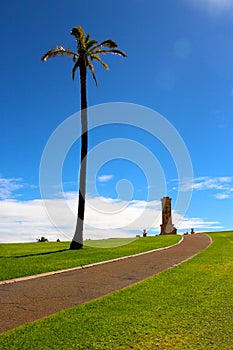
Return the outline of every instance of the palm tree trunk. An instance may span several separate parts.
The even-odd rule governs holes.
[[[82,249],[83,245],[83,234],[84,218],[85,208],[86,186],[87,159],[88,145],[88,132],[87,109],[87,101],[86,82],[87,68],[84,61],[80,68],[80,73],[81,95],[81,123],[82,127],[81,144],[81,160],[79,180],[79,194],[78,209],[78,213],[76,227],[74,236],[72,241],[70,245],[70,250],[78,249]]]

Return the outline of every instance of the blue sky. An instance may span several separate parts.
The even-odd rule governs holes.
[[[75,221],[77,180],[80,144],[78,139],[71,145],[62,165],[62,196],[59,191],[45,202],[41,197],[39,179],[41,158],[46,144],[60,124],[80,109],[78,78],[73,82],[71,78],[72,61],[67,58],[57,58],[44,63],[40,62],[40,57],[49,49],[57,45],[75,49],[75,43],[69,31],[79,24],[97,40],[114,39],[127,54],[127,59],[114,56],[104,57],[111,70],[105,71],[100,65],[95,67],[99,85],[97,89],[90,75],[88,79],[88,103],[92,106],[120,102],[139,105],[159,113],[178,133],[190,155],[193,171],[193,180],[180,178],[176,160],[167,145],[170,136],[167,131],[165,144],[158,139],[155,130],[152,136],[143,126],[143,116],[140,120],[141,129],[127,122],[127,112],[122,122],[104,125],[90,131],[90,147],[94,156],[90,155],[88,178],[88,206],[85,238],[95,238],[134,235],[146,227],[151,234],[159,233],[161,196],[168,195],[173,198],[174,218],[180,233],[194,227],[197,231],[232,230],[233,187],[233,162],[231,158],[233,123],[233,1],[199,0],[132,0],[112,2],[105,0],[82,2],[78,0],[60,1],[12,0],[1,5],[0,22],[2,54],[1,59],[1,129],[0,146],[1,150],[0,171],[0,242],[33,241],[41,235],[47,235],[49,239],[71,239]],[[175,204],[179,193],[193,193],[184,218]],[[55,214],[55,227],[48,219],[46,212],[50,207]],[[93,171],[91,159],[99,159],[99,154],[106,155]],[[148,169],[150,159],[154,160],[154,180]],[[63,213],[64,198],[73,215]],[[144,148],[149,153],[144,155]],[[144,212],[143,220],[139,219]]]

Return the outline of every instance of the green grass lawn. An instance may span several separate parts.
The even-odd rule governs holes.
[[[233,326],[233,287],[232,283],[233,267],[233,232],[210,234],[214,243],[207,249],[191,260],[179,266],[161,273],[143,282],[95,301],[90,302],[62,312],[44,319],[10,331],[0,337],[0,349],[74,349],[93,350],[100,349],[125,350],[129,349],[146,350],[162,349],[191,350],[233,350],[233,344],[232,332]]]
[[[154,249],[171,245],[179,241],[182,237],[173,235],[164,236],[149,237],[134,239],[115,239],[92,241],[88,241],[83,250],[74,251],[69,249],[69,242],[20,243],[12,244],[0,244],[0,280],[4,280],[19,277],[32,275],[50,271],[56,271],[62,269],[79,266],[111,259],[123,256],[130,255]]]

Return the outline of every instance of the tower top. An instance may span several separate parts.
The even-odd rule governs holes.
[[[170,201],[173,199],[168,196],[164,196],[161,200],[162,202],[166,201]]]

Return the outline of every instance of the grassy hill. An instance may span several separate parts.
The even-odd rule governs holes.
[[[168,236],[157,236],[134,239],[112,239],[87,241],[83,250],[75,251],[69,250],[69,242],[52,242],[30,243],[0,244],[0,280],[4,280],[13,278],[26,276],[80,266],[134,254],[171,245],[177,243],[182,237],[169,234]]]
[[[91,350],[102,349],[125,350],[129,349],[146,350],[158,349],[195,350],[233,350],[232,334],[233,316],[233,287],[232,283],[233,267],[233,232],[210,233],[213,240],[213,244],[194,258],[174,268],[163,272],[143,282],[100,299],[76,307],[8,332],[0,337],[0,349],[80,349]]]

